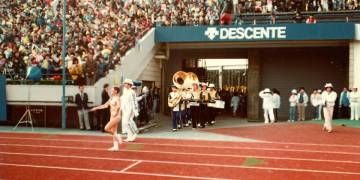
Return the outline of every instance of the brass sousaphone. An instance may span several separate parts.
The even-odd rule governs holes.
[[[178,93],[177,91],[176,96],[171,99],[168,100],[168,106],[172,108],[173,107],[174,107],[178,104],[179,104],[182,98],[182,92],[183,94],[185,90],[186,91],[190,88],[191,88],[193,83],[197,83],[199,82],[198,78],[196,74],[192,72],[189,72],[187,73],[183,71],[177,71],[173,76],[173,83],[178,89]]]

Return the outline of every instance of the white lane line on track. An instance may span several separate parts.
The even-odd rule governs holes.
[[[169,177],[172,178],[185,178],[196,179],[215,180],[227,180],[229,179],[214,178],[204,177],[188,176],[176,175],[164,174],[152,173],[132,172],[125,172],[110,170],[100,170],[96,169],[78,168],[72,168],[55,166],[51,166],[31,165],[16,164],[8,163],[1,163],[0,161],[0,166],[9,166],[24,167],[37,168],[52,169],[67,170],[78,171],[97,172],[107,173],[120,174],[140,175],[151,176]]]
[[[278,148],[266,148],[246,147],[237,147],[235,148],[228,148],[226,149],[245,150],[254,150],[271,151],[275,151],[294,152],[315,153],[337,154],[346,155],[360,155],[360,153],[353,152],[333,151],[328,151],[301,149],[292,149],[284,148],[286,149]],[[126,143],[129,144],[148,145],[159,146],[164,146],[183,147],[200,148],[225,149],[222,147],[200,146],[199,146],[193,145],[195,146],[187,145],[171,145],[159,144],[153,143],[155,144],[147,143],[148,144],[142,143]],[[72,147],[70,146],[52,146],[36,145],[36,146],[47,147]],[[21,144],[0,144],[0,146],[3,145],[12,145],[14,146],[19,145]],[[29,146],[35,146],[35,145],[26,144],[22,144],[20,145]]]
[[[302,161],[321,162],[341,163],[345,163],[360,164],[360,162],[358,161],[340,160],[318,159],[299,158],[283,157],[265,156],[243,155],[219,154],[203,153],[179,152],[173,151],[160,151],[138,150],[125,150],[121,149],[121,151],[126,152],[135,152],[157,154],[161,154],[182,155],[198,156],[217,157],[223,157],[250,158],[258,158],[265,159],[286,160]],[[27,145],[18,145],[16,144],[11,146],[26,147],[38,147],[49,148],[62,149],[83,150],[88,150],[105,151],[105,149],[97,148],[84,148],[78,147],[56,146],[47,146]],[[0,146],[8,146],[9,144],[3,145],[5,144],[0,144]],[[8,153],[6,152],[0,152],[3,153]]]
[[[132,164],[120,171],[120,172],[124,173],[122,172],[125,172],[130,169],[143,162],[141,161],[143,160],[140,160],[136,161],[136,162]]]
[[[281,142],[276,142],[264,141],[262,142],[234,142],[232,143],[238,144],[240,143],[252,145],[250,144],[272,144],[289,145],[293,145],[314,146],[335,147],[337,147],[360,148],[360,146],[352,145],[344,145],[326,144],[322,144],[302,143],[290,143],[292,142],[287,143]],[[1,137],[0,135],[0,139],[8,139],[27,140],[31,140],[50,141],[54,141],[71,142],[75,142],[94,143],[108,143],[108,140],[91,140],[71,139],[66,139],[46,138],[33,138],[13,137]],[[172,143],[139,143],[137,144],[152,145],[175,146],[178,147],[178,146],[187,147],[202,147],[215,148],[234,149],[238,149],[242,147],[238,147],[224,146],[220,147],[216,146],[198,145],[188,145]],[[176,139],[169,139],[172,140],[178,140]],[[168,139],[163,139],[166,140],[170,140]],[[230,142],[226,142],[224,143],[228,143]],[[134,144],[136,143],[135,141]]]
[[[184,162],[164,161],[143,160],[136,160],[137,162],[133,164],[134,166],[139,164],[140,162],[149,163],[167,164],[172,165],[170,164],[181,165],[199,166],[218,167],[230,168],[249,169],[269,170],[280,171],[286,171],[303,172],[318,173],[337,174],[358,175],[360,175],[360,172],[347,172],[337,171],[317,170],[304,169],[284,168],[263,167],[250,166],[230,165],[224,165],[205,163],[190,163]],[[90,158],[92,157],[72,156],[60,156],[59,157],[70,158],[80,158],[84,159],[86,158]],[[129,159],[126,159],[115,158],[111,160],[121,160],[125,161]],[[33,156],[42,156],[44,155],[28,154],[26,155]],[[125,171],[114,171],[116,172],[125,173]],[[100,171],[110,171],[108,170],[97,170]],[[55,155],[50,155],[53,157],[58,157]],[[82,169],[80,168],[73,168],[76,169]],[[101,158],[96,158],[99,159],[103,159]],[[27,154],[23,154],[21,155],[25,155]],[[110,159],[112,158],[108,158],[106,159]],[[0,164],[2,164],[1,161]]]

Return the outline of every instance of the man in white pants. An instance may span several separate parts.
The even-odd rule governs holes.
[[[357,88],[353,88],[352,91],[349,96],[350,105],[351,111],[351,115],[350,120],[359,120],[359,108],[360,94],[357,90]]]
[[[274,105],[273,96],[270,90],[270,89],[267,88],[265,89],[259,93],[259,95],[263,100],[263,106],[264,114],[265,124],[268,124],[269,122],[269,117],[272,124],[273,122],[274,124],[274,120],[275,120],[273,111]]]
[[[331,83],[327,83],[325,86],[325,89],[322,94],[322,98],[324,106],[323,108],[324,112],[325,123],[324,124],[323,130],[325,130],[329,133],[333,132],[332,131],[332,122],[333,114],[335,103],[337,97],[337,93],[333,91],[333,87]]]
[[[125,128],[124,129],[127,134],[127,139],[123,141],[129,142],[133,141],[136,139],[137,133],[137,128],[133,118],[138,116],[139,115],[138,108],[135,91],[131,89],[131,86],[133,86],[133,83],[131,79],[125,79],[124,84],[123,93],[120,99],[121,103],[122,119],[123,123],[121,124],[125,125],[121,128]]]

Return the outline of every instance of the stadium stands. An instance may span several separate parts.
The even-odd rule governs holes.
[[[69,77],[76,83],[85,83],[91,85],[98,79],[106,75],[107,71],[120,63],[120,59],[130,49],[136,45],[137,41],[153,26],[164,26],[187,25],[193,26],[202,25],[217,25],[225,19],[224,24],[258,24],[269,23],[271,15],[276,19],[276,23],[292,23],[296,11],[302,11],[302,16],[314,15],[318,22],[337,21],[360,21],[359,0],[338,0],[320,1],[310,0],[306,1],[300,0],[270,0],[264,1],[256,0],[241,0],[237,1],[221,0],[163,0],[159,1],[151,0],[67,0],[68,4],[67,18],[67,53],[66,58]],[[0,2],[0,71],[16,80],[20,80],[25,78],[28,67],[42,68],[42,79],[60,80],[63,61],[61,57],[62,9],[61,0],[10,0]]]

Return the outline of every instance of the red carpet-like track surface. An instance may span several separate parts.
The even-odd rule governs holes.
[[[112,145],[110,136],[66,135],[58,135],[11,133],[0,133],[0,179],[120,179],[252,179],[307,179],[322,179],[326,180],[339,179],[360,179],[360,154],[359,129],[343,127],[336,127],[335,132],[330,134],[321,132],[321,126],[316,124],[278,124],[274,125],[219,129],[209,129],[205,131],[255,139],[265,142],[236,142],[206,141],[145,138],[136,140],[136,142],[122,144],[120,152],[109,152],[105,150]]]

